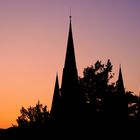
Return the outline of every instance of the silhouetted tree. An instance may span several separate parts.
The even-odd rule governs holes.
[[[20,116],[19,115],[17,119],[18,127],[27,128],[36,128],[45,127],[47,124],[48,126],[48,124],[50,117],[49,112],[47,110],[47,106],[43,106],[38,100],[38,102],[35,107],[31,107],[30,105],[30,107],[26,109],[27,108],[22,107],[20,111],[21,115]]]
[[[106,64],[102,64],[102,62],[101,61],[97,61],[94,65],[95,66],[91,65],[90,67],[85,68],[83,74],[83,78],[80,78],[80,84],[82,88],[83,94],[85,94],[85,107],[87,112],[87,109],[90,113],[90,116],[93,117],[97,116],[99,114],[103,114],[104,110],[105,112],[105,107],[104,102],[105,104],[106,95],[110,94],[111,93],[115,90],[114,85],[114,83],[109,83],[109,81],[112,77],[113,79],[112,67],[113,67],[110,60],[108,60]],[[99,116],[98,117],[99,119]]]

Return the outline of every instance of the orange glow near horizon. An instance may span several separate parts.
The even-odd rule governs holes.
[[[1,18],[0,27],[0,128],[7,128],[16,123],[16,120],[22,106],[27,107],[35,105],[39,99],[43,105],[47,105],[49,110],[50,110],[55,81],[57,71],[59,75],[59,85],[61,85],[61,81],[63,66],[64,63],[69,25],[69,8],[71,5],[72,11],[72,25],[76,58],[77,66],[79,75],[82,76],[82,72],[85,67],[92,65],[98,60],[100,60],[104,63],[106,63],[107,59],[111,59],[113,66],[113,71],[115,74],[113,81],[117,81],[119,64],[122,63],[122,70],[125,86],[127,90],[130,90],[137,94],[139,93],[140,82],[140,78],[139,74],[140,70],[139,56],[140,48],[140,27],[139,29],[140,21],[139,15],[140,11],[140,2],[136,0],[131,1],[123,0],[125,1],[119,0],[115,1],[109,0],[79,0],[79,3],[72,0],[62,0],[62,2],[55,0],[5,0],[0,2],[0,20]]]

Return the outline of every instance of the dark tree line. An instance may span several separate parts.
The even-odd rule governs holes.
[[[102,62],[101,61],[97,61],[94,65],[89,66],[83,70],[83,77],[79,77],[79,81],[81,94],[83,94],[82,103],[82,108],[84,113],[82,114],[85,118],[84,119],[90,120],[101,121],[105,119],[116,119],[116,120],[122,117],[122,118],[130,120],[139,120],[140,115],[139,110],[140,108],[139,103],[139,98],[130,91],[125,91],[125,100],[121,101],[119,98],[117,86],[118,83],[112,83],[109,81],[113,78],[114,74],[112,71],[113,66],[110,60],[108,60],[106,64],[102,64]],[[26,128],[26,127],[30,128],[35,127],[33,128],[44,127],[50,124],[50,115],[48,109],[47,111],[47,106],[44,106],[38,102],[35,107],[30,107],[26,109],[26,108],[22,107],[20,111],[21,115],[17,118],[18,127],[21,127]],[[127,103],[127,108],[123,108],[123,107],[118,105],[125,101],[126,105]],[[124,110],[121,111],[122,107]],[[126,114],[121,114],[121,113],[125,113]],[[127,116],[122,116],[125,115]]]
[[[42,137],[46,136],[46,132],[48,135],[48,137],[55,137],[56,134],[59,135],[63,133],[72,135],[72,132],[80,132],[79,135],[84,134],[94,133],[95,134],[104,132],[108,127],[110,127],[109,131],[117,132],[118,131],[117,127],[120,126],[119,131],[122,127],[122,130],[127,130],[127,132],[134,130],[139,130],[134,127],[140,127],[140,101],[139,97],[132,92],[125,89],[123,89],[123,80],[121,70],[121,68],[119,73],[118,80],[112,84],[111,80],[115,74],[112,72],[113,66],[109,59],[105,65],[100,61],[98,61],[93,65],[86,67],[83,72],[83,77],[79,77],[79,85],[80,89],[81,101],[80,109],[81,111],[79,117],[79,127],[76,126],[74,121],[69,119],[69,123],[61,121],[56,123],[51,117],[51,113],[47,108],[47,106],[43,106],[39,101],[35,106],[31,106],[27,108],[21,107],[20,114],[17,119],[17,124],[16,128],[19,135],[23,135],[23,132],[35,137],[38,136],[39,138],[41,134]],[[76,115],[72,112],[70,112],[74,116]],[[27,133],[26,130],[30,130]],[[70,126],[67,124],[71,124]]]

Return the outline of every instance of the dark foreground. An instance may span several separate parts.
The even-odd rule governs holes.
[[[37,139],[40,140],[63,139],[67,140],[68,139],[74,140],[72,139],[86,139],[84,140],[91,139],[116,139],[128,138],[137,139],[135,138],[139,139],[140,137],[140,126],[138,122],[133,121],[133,122],[108,122],[99,123],[95,122],[90,124],[81,124],[75,125],[71,123],[67,124],[56,125],[54,126],[52,125],[48,127],[40,128],[23,128],[13,127],[6,129],[0,129],[0,140],[22,140],[22,139],[26,140],[30,139],[29,140]]]

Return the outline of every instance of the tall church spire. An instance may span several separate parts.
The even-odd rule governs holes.
[[[76,68],[76,64],[75,55],[74,47],[73,38],[72,29],[71,18],[73,17],[70,16],[69,31],[67,44],[67,48],[65,62],[64,68],[65,66],[65,68],[70,67]]]
[[[75,116],[78,111],[79,102],[79,98],[78,83],[78,74],[76,64],[75,54],[74,47],[73,36],[72,32],[71,15],[70,17],[69,30],[68,37],[67,46],[65,62],[63,70],[62,79],[61,93],[62,97],[62,101],[63,115],[65,119],[72,118],[71,114],[72,115],[74,112]]]
[[[65,88],[66,88],[65,85],[70,86],[72,84],[74,87],[74,84],[78,82],[78,76],[76,64],[75,54],[74,47],[73,37],[72,30],[71,17],[70,15],[69,31],[67,44],[67,48],[66,53],[65,62],[63,70],[62,81],[62,91],[64,87]]]

